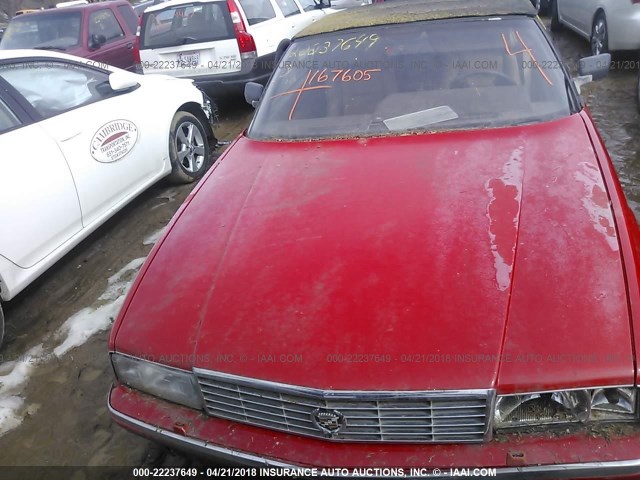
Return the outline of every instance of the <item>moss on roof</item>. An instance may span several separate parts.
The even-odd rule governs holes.
[[[452,18],[518,15],[536,16],[535,10],[529,0],[405,0],[401,1],[388,1],[384,3],[344,10],[327,16],[298,33],[297,38],[349,29],[353,28]]]

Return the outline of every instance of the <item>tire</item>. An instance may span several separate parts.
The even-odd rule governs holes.
[[[5,326],[4,316],[1,304],[0,305],[0,349],[2,348],[3,340],[4,340]]]
[[[636,99],[638,112],[640,113],[640,70],[638,73],[636,89]]]
[[[541,4],[539,14],[542,15],[547,15],[549,12],[549,1],[545,0],[541,0]]]
[[[562,29],[562,25],[559,19],[558,8],[557,0],[551,0],[550,8],[551,14],[551,21],[550,28],[552,32],[557,32]]]
[[[608,52],[608,29],[605,15],[603,12],[599,12],[593,22],[591,36],[591,49],[592,55],[596,55]]]
[[[168,179],[174,183],[190,183],[201,178],[211,165],[211,159],[206,131],[200,120],[189,112],[179,111],[174,117],[171,124],[169,139],[169,151],[172,171]]]

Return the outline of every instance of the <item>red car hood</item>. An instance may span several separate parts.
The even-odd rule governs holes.
[[[280,382],[327,389],[398,390],[498,388],[504,391],[633,383],[631,339],[623,272],[614,220],[598,165],[581,117],[575,116],[547,124],[505,129],[357,140],[281,143],[239,139],[201,187],[162,242],[134,294],[117,334],[115,349],[183,368],[197,367]]]

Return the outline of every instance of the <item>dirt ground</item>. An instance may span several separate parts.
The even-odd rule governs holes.
[[[192,460],[165,451],[113,424],[107,412],[106,397],[112,376],[107,356],[108,327],[91,337],[84,344],[58,357],[50,357],[32,366],[30,382],[16,387],[19,396],[26,400],[19,410],[25,418],[20,425],[0,437],[0,465],[44,465],[48,466],[121,465],[190,465]],[[5,370],[37,345],[43,343],[44,352],[51,352],[60,341],[57,334],[67,319],[86,308],[96,309],[104,303],[104,295],[110,288],[109,278],[136,259],[146,256],[151,248],[152,239],[169,220],[194,185],[178,187],[160,183],[145,193],[92,235],[14,300],[5,306],[8,341],[1,353],[0,376],[6,374]],[[624,68],[624,63],[605,80],[589,88],[585,93],[592,112],[609,149],[629,200],[636,214],[640,214],[640,159],[638,155],[640,121],[635,105],[635,82],[637,73],[632,61]],[[253,111],[240,97],[220,104],[220,124],[216,134],[223,140],[231,140],[248,125]],[[575,69],[579,57],[588,55],[588,43],[567,31],[553,35],[555,43],[571,68]],[[124,279],[135,274],[135,268],[123,272]]]

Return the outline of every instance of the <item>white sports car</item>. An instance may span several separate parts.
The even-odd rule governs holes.
[[[142,76],[80,58],[48,51],[26,50],[0,51],[0,301],[8,301],[127,203],[165,175],[175,182],[191,182],[201,177],[210,165],[209,145],[216,143],[211,126],[212,114],[210,101],[192,82],[161,75]],[[4,334],[4,319],[0,305],[0,345]],[[27,163],[29,174],[25,175]]]

